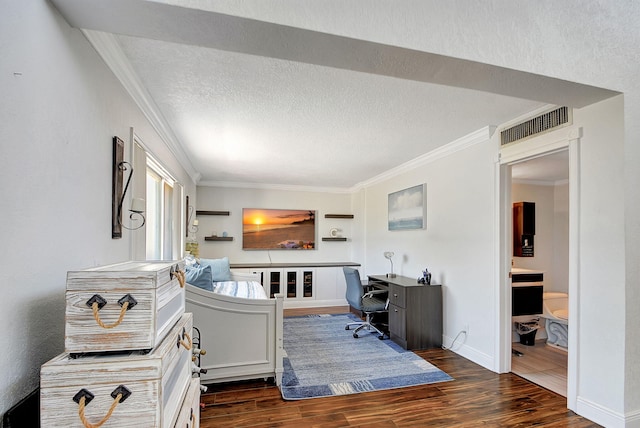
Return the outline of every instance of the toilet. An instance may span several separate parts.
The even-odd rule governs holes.
[[[561,292],[543,292],[543,312],[542,317],[545,318],[545,328],[547,336],[547,344],[566,351],[568,347],[568,294]]]

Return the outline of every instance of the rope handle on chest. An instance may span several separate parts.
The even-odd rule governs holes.
[[[91,307],[95,321],[101,327],[105,329],[110,329],[116,327],[122,323],[127,310],[133,308],[138,302],[129,294],[126,295],[119,300],[118,301],[121,307],[119,317],[113,324],[106,324],[100,319],[99,310],[108,302],[103,298],[97,294],[86,302],[87,306]]]
[[[181,288],[184,288],[186,280],[186,273],[182,270],[176,265],[176,267],[174,270],[173,266],[170,272],[170,274],[173,280],[174,275],[177,278]]]
[[[178,336],[177,347],[183,346],[188,351],[192,349],[192,344],[193,346],[192,340],[190,336],[186,331],[187,330],[183,329],[182,337]],[[184,341],[185,336],[188,342],[188,343]]]
[[[78,413],[80,420],[85,428],[99,428],[110,419],[119,403],[123,402],[132,394],[124,385],[120,385],[110,394],[114,399],[106,415],[98,422],[94,424],[89,422],[85,414],[86,406],[93,400],[94,396],[92,393],[85,389],[80,390],[73,398],[74,401],[79,404]]]

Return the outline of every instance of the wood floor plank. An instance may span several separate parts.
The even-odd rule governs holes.
[[[512,344],[513,349],[520,351],[522,356],[512,358],[512,372],[524,378],[566,397],[567,385],[567,374],[568,356],[567,352],[545,344],[544,340],[540,340],[535,342],[534,346],[526,346],[516,342]]]
[[[433,349],[415,353],[452,376],[454,381],[389,390],[314,399],[288,401],[283,399],[278,388],[270,381],[261,380],[209,385],[208,391],[202,395],[201,428],[222,427],[303,427],[307,428],[368,427],[392,428],[419,427],[446,427],[450,428],[469,427],[565,427],[590,428],[600,426],[566,409],[566,398],[514,374],[496,374],[450,351]]]

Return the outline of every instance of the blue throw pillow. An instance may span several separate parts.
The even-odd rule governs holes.
[[[211,266],[193,266],[186,269],[185,275],[185,279],[187,283],[206,290],[209,291],[213,291],[213,283]]]
[[[211,268],[213,279],[214,282],[223,281],[232,281],[231,277],[230,266],[229,262],[228,257],[224,257],[219,259],[200,259],[200,266],[210,266]]]

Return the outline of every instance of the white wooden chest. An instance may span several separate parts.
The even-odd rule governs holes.
[[[69,271],[67,275],[65,327],[65,352],[72,354],[130,350],[150,350],[156,346],[184,312],[185,306],[184,277],[184,261],[151,262],[142,261],[140,262],[127,262],[77,271]]]
[[[102,427],[151,427],[174,428],[192,378],[191,366],[192,362],[191,339],[193,317],[191,313],[185,313],[156,348],[148,354],[138,351],[86,355],[74,359],[67,353],[57,356],[41,367],[41,391],[40,400],[41,426],[49,428],[62,427],[80,427],[98,425],[102,419],[109,417]],[[115,404],[119,392],[123,394],[121,400]]]
[[[187,392],[181,409],[176,421],[175,428],[198,428],[200,425],[200,378],[196,377],[191,380],[191,383]]]

